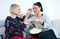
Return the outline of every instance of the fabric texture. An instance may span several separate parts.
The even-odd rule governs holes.
[[[23,37],[23,35],[22,30],[23,32],[25,27],[26,29],[26,26],[23,22],[22,20],[24,19],[17,17],[15,19],[9,16],[6,18],[5,25],[5,29],[6,27],[5,31],[6,39],[9,39],[15,36],[18,36]]]

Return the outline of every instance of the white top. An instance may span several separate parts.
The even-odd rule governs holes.
[[[58,36],[57,32],[54,27],[55,26],[52,26],[51,22],[48,16],[44,14],[43,15],[43,16],[37,19],[43,20],[44,21],[44,25],[42,25],[39,23],[37,23],[33,22],[37,29],[38,28],[43,28],[43,32],[44,31],[51,29],[53,30],[57,38]],[[29,21],[31,22],[37,18],[38,17],[34,16],[30,18]]]

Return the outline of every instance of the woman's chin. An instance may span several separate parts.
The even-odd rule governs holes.
[[[38,14],[36,11],[35,14]]]

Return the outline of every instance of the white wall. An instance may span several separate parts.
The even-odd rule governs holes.
[[[60,8],[60,4],[59,6],[60,2],[60,0],[0,0],[0,20],[7,18],[5,17],[9,15],[10,15],[9,12],[9,8],[12,3],[16,3],[20,5],[21,9],[21,10],[25,15],[27,11],[27,8],[32,7],[33,3],[38,2],[36,1],[40,1],[42,4],[44,9],[44,13],[45,13],[49,16],[51,20],[56,19],[60,19],[60,10],[59,12]]]

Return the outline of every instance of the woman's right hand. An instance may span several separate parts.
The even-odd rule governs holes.
[[[32,10],[32,8],[28,8],[28,9],[27,13],[30,14],[31,14]]]
[[[26,19],[24,20],[24,24],[29,25],[29,21],[30,20]]]

